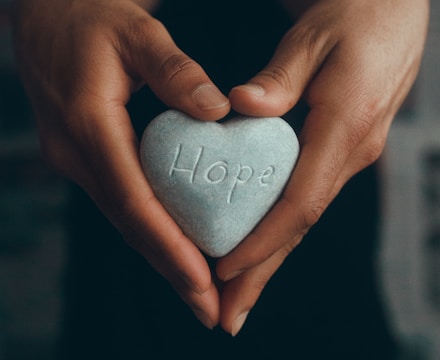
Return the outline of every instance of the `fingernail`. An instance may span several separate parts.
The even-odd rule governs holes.
[[[206,327],[211,330],[214,328],[214,325],[212,321],[208,315],[202,311],[201,310],[193,309],[193,312],[200,322]]]
[[[230,102],[215,86],[208,84],[203,84],[198,87],[192,94],[193,100],[198,107],[203,110],[209,110],[226,106]]]
[[[243,326],[249,313],[249,311],[242,313],[236,317],[232,324],[232,329],[231,334],[234,338],[236,336]]]
[[[243,91],[243,90],[253,94],[259,97],[261,97],[265,95],[265,91],[264,88],[257,84],[250,83],[248,84],[241,85],[236,88],[238,88]]]

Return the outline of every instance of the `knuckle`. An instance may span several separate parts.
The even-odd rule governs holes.
[[[292,229],[292,231],[289,237],[290,241],[285,245],[287,254],[291,252],[296,246],[300,240],[308,231],[312,226],[316,224],[327,206],[327,196],[324,195],[320,196],[314,194],[311,200],[305,201],[303,205],[294,204],[290,199],[284,196],[281,199],[285,204],[287,212],[291,213],[298,221],[298,226]]]
[[[310,26],[308,22],[303,21],[287,32],[283,40],[295,45],[299,49],[304,49],[302,54],[304,57],[302,61],[306,63],[315,63],[319,64],[323,59],[325,53],[326,55],[332,46],[334,46],[334,41],[329,41],[332,37],[332,31],[325,26],[323,27],[318,27]]]
[[[261,71],[258,75],[263,81],[268,83],[274,85],[277,90],[277,97],[280,104],[278,110],[280,113],[284,113],[290,110],[295,105],[297,101],[300,96],[299,88],[293,84],[292,79],[294,75],[289,73],[289,71],[285,65],[272,63],[266,68]]]
[[[365,161],[367,165],[369,165],[373,163],[379,159],[384,149],[386,140],[385,137],[379,136],[375,136],[368,140],[366,153],[365,151],[364,156],[364,161]]]
[[[269,79],[274,82],[282,88],[290,92],[292,88],[293,88],[289,73],[285,70],[283,66],[273,64],[268,67],[260,72],[260,75]]]
[[[159,39],[165,31],[166,33],[165,27],[160,21],[152,17],[145,15],[135,16],[131,17],[129,22],[124,24],[122,28],[121,34],[123,39],[126,43],[142,44],[146,42],[147,37],[150,39]]]
[[[259,292],[262,292],[264,289],[267,283],[267,280],[265,276],[257,279],[256,280],[254,284],[254,288]]]
[[[370,97],[360,100],[360,104],[358,107],[357,126],[355,127],[359,130],[359,135],[363,138],[367,136],[370,132],[374,125],[379,115],[382,111],[382,107],[379,100],[376,100]]]
[[[290,255],[301,242],[303,237],[307,231],[308,230],[302,230],[304,231],[300,231],[298,235],[293,237],[279,248],[275,254],[276,257],[278,262],[281,263]]]
[[[281,255],[283,259],[287,257],[290,253],[292,253],[294,249],[298,246],[301,241],[304,232],[301,232],[299,235],[291,239],[291,240],[284,244],[284,246],[280,249],[281,251]]]
[[[302,219],[301,228],[303,232],[308,231],[311,227],[317,223],[324,211],[326,207],[326,202],[324,198],[315,198],[307,203],[301,210],[301,215]]]
[[[259,273],[258,274],[253,280],[252,287],[258,292],[256,293],[261,293],[264,289],[274,272],[268,269],[260,269]],[[255,304],[247,304],[251,307]]]
[[[164,60],[160,66],[159,73],[159,78],[164,80],[169,83],[178,76],[184,73],[188,73],[199,70],[199,67],[197,63],[186,55],[182,53],[176,53],[169,56]]]

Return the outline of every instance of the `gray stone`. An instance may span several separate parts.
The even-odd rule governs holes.
[[[195,120],[180,112],[170,110],[156,117],[145,129],[141,143],[141,159],[143,170],[158,199],[187,236],[206,254],[213,257],[220,257],[226,255],[246,237],[276,202],[290,176],[299,153],[299,145],[293,129],[282,118],[261,118],[239,117],[220,123]]]

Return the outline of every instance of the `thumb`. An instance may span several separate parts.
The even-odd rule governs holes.
[[[201,66],[180,50],[174,42],[163,24],[146,13],[131,22],[129,29],[123,32],[121,36],[123,59],[127,64],[129,71],[133,73],[149,86],[156,95],[168,106],[182,111],[196,118],[204,120],[218,120],[225,116],[230,110],[230,105],[229,101],[212,82]]]
[[[300,22],[295,26],[284,36],[267,66],[245,84],[234,87],[230,92],[229,97],[233,109],[242,114],[250,116],[282,116],[294,106],[302,95],[308,84],[318,70],[335,44],[329,37],[328,32],[321,31],[317,28],[310,28]],[[307,31],[307,36],[303,35]]]

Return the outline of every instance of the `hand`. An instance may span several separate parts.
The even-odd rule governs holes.
[[[294,172],[282,197],[254,231],[232,252],[217,263],[217,276],[225,282],[221,298],[222,309],[221,322],[224,329],[235,335],[240,329],[268,280],[283,262],[286,257],[299,243],[310,227],[316,223],[323,212],[349,178],[376,160],[383,150],[390,124],[416,77],[425,41],[428,19],[428,1],[410,0],[389,1],[375,0],[344,0],[330,1],[315,1],[302,15],[294,26],[285,36],[267,67],[246,84],[232,89],[229,96],[233,108],[240,113],[255,116],[271,116],[282,115],[292,108],[302,95],[311,108],[300,136],[301,152]],[[295,10],[296,2],[285,0],[285,4]]]
[[[229,101],[212,83],[201,67],[178,49],[163,26],[148,13],[156,1],[103,0],[85,1],[23,0],[15,2],[15,41],[18,64],[35,113],[43,152],[50,163],[63,174],[82,186],[123,235],[127,242],[143,255],[171,284],[204,324],[211,328],[219,322],[219,295],[204,257],[190,240],[186,238],[155,197],[141,169],[138,153],[138,143],[125,106],[133,92],[145,83],[168,105],[203,120],[219,120],[230,111]]]

